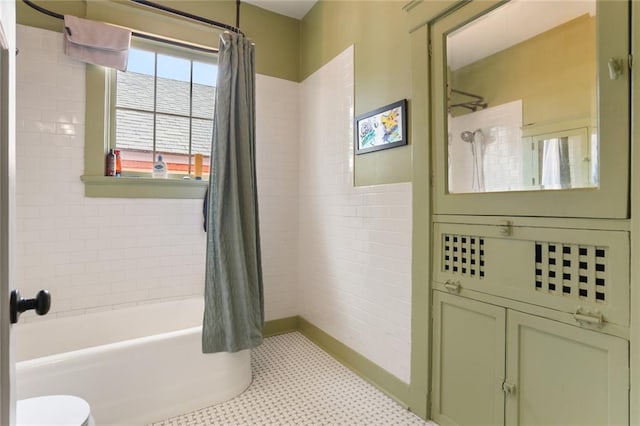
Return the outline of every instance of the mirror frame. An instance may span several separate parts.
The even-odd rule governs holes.
[[[606,218],[629,218],[629,186],[630,130],[629,112],[630,74],[627,64],[630,51],[629,36],[629,24],[630,2],[596,0],[596,33],[597,105],[598,111],[597,124],[600,155],[599,187],[561,190],[467,193],[448,193],[447,120],[447,80],[446,38],[448,34],[506,3],[505,1],[479,0],[456,5],[453,10],[430,24],[432,109],[432,127],[431,131],[434,166],[434,214],[528,216]],[[615,80],[609,79],[608,58],[620,58],[624,64],[622,76]]]

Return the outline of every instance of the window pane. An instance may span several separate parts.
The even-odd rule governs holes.
[[[160,112],[185,115],[189,115],[190,110],[189,106],[190,102],[190,69],[191,65],[189,60],[159,54],[157,59],[158,63],[157,72],[157,103],[156,110]]]
[[[117,90],[116,101],[116,107],[121,107],[138,109],[148,111],[153,111],[153,90],[154,78],[152,75],[130,72],[122,72],[118,71],[116,79]]]
[[[209,120],[197,119],[194,118],[192,122],[192,154],[199,153],[206,155],[210,155],[211,151],[212,135],[213,121]]]
[[[156,152],[189,154],[189,119],[184,117],[180,117],[158,114],[156,124]]]
[[[195,117],[213,119],[215,96],[215,87],[197,84],[193,84],[193,98],[192,115]]]
[[[116,110],[116,149],[129,149],[147,151],[152,149],[153,145],[153,113],[120,110]]]
[[[192,115],[196,117],[213,119],[215,96],[215,85],[217,77],[217,66],[200,62],[193,62],[193,96]]]
[[[154,52],[142,50],[134,48],[130,48],[129,51],[127,67],[127,72],[131,72],[140,74],[144,74],[153,76],[155,73],[155,54]]]
[[[193,66],[193,82],[196,84],[205,85],[215,87],[216,85],[218,68],[217,65],[194,61]]]
[[[152,172],[153,164],[153,153],[149,150],[142,150],[120,149],[120,152],[122,164],[122,171],[124,176],[128,172],[139,172],[148,173]]]

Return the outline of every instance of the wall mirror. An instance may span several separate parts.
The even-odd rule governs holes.
[[[598,178],[596,92],[596,1],[555,1],[542,2],[515,0],[501,5],[447,35],[446,40],[448,103],[448,121],[449,193],[585,188],[597,186]]]
[[[434,137],[435,141],[436,208],[445,212],[467,214],[474,210],[485,213],[604,217],[626,215],[627,169],[617,171],[615,165],[628,162],[628,119],[624,118],[628,110],[628,71],[624,69],[628,55],[628,3],[591,0],[511,0],[507,1],[472,1],[462,4],[431,26]],[[572,212],[573,207],[539,213],[543,203],[567,202],[566,193],[579,204],[595,203],[598,197],[611,197],[618,191],[618,213],[588,211]],[[622,71],[616,74],[609,65],[611,59],[622,65]],[[472,195],[496,195],[473,200]],[[519,199],[524,203],[522,207],[513,206]],[[531,195],[560,193],[564,195]]]

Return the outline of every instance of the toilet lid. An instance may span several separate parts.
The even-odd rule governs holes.
[[[80,426],[84,425],[88,422],[90,415],[90,408],[88,403],[84,400],[78,397],[67,395],[49,395],[45,396],[31,398],[17,401],[16,416],[16,422],[17,426],[28,425],[57,425]]]

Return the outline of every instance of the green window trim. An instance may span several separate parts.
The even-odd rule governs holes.
[[[155,198],[178,199],[194,199],[203,198],[208,181],[185,180],[180,178],[172,178],[170,174],[168,179],[151,179],[151,173],[147,176],[108,177],[104,176],[105,168],[105,156],[109,149],[115,147],[115,121],[111,118],[115,116],[115,82],[115,72],[103,67],[86,64],[85,141],[84,155],[85,171],[81,179],[84,184],[86,197],[123,198]],[[162,53],[176,52],[170,47],[163,48],[154,42],[153,49]],[[197,58],[202,61],[201,56],[181,51],[181,55],[189,59]]]
[[[119,198],[158,198],[181,199],[199,199],[203,198],[209,182],[205,180],[199,181],[195,180],[167,179],[155,179],[148,177],[122,177],[92,176],[84,175],[81,178],[85,186],[85,196],[90,197]]]

